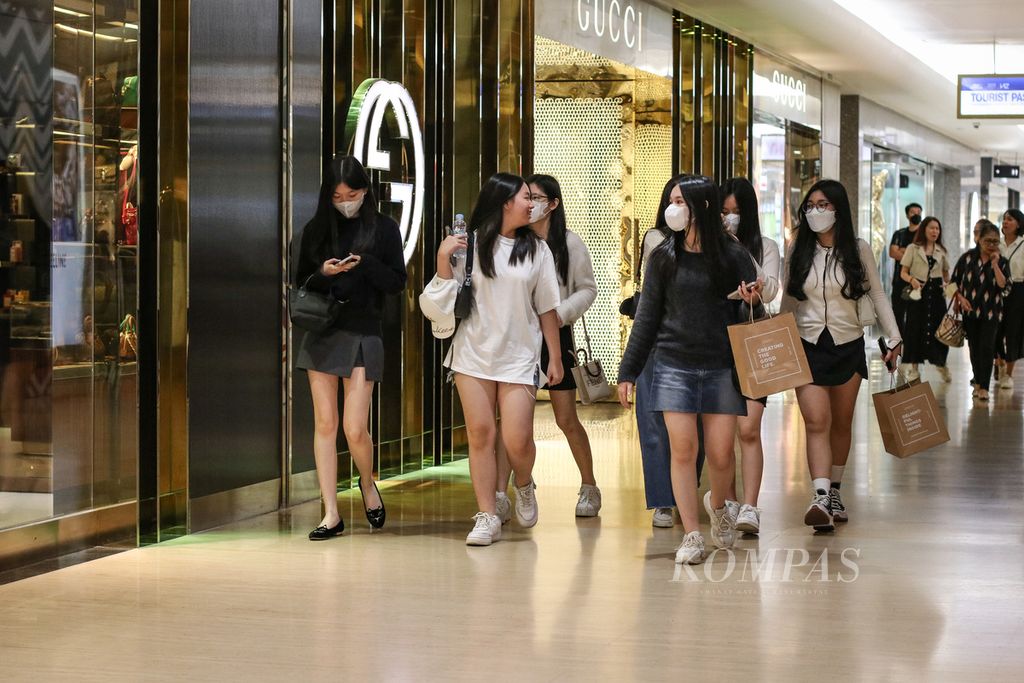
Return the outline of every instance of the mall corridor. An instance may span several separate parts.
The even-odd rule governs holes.
[[[1024,668],[1024,653],[1018,648],[1024,555],[1023,391],[1002,392],[990,405],[971,403],[962,351],[955,351],[951,385],[928,376],[948,416],[951,442],[902,461],[882,452],[867,388],[861,392],[845,493],[852,520],[833,534],[814,535],[800,522],[809,497],[800,418],[791,394],[772,398],[765,417],[766,471],[762,497],[763,531],[690,571],[672,563],[681,529],[652,529],[644,503],[637,443],[632,417],[611,403],[583,409],[606,502],[599,519],[573,519],[577,472],[546,405],[539,407],[537,471],[540,523],[530,532],[512,525],[499,543],[484,549],[464,545],[468,519],[476,509],[464,461],[382,483],[390,517],[386,529],[370,535],[355,492],[343,493],[343,513],[353,530],[327,543],[309,543],[305,535],[321,514],[316,503],[0,586],[0,661],[5,681],[75,680],[218,681],[324,680],[593,681],[744,680],[978,680],[980,673],[1013,681]],[[876,357],[871,363],[872,390],[888,382]]]

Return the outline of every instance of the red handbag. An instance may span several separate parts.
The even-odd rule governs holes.
[[[131,191],[135,184],[138,161],[135,159],[132,166],[131,175],[126,184],[122,203],[121,220],[124,232],[124,243],[128,245],[135,245],[138,241],[138,212],[137,208],[130,200]]]

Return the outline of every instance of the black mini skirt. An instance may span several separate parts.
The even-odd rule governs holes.
[[[815,344],[802,340],[812,375],[812,384],[819,386],[839,386],[845,384],[857,373],[864,379],[868,378],[865,341],[863,336],[853,341],[840,345],[836,345],[830,333],[826,327]]]

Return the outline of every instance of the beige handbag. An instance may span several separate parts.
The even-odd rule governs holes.
[[[577,386],[577,391],[580,402],[586,405],[596,402],[611,395],[612,391],[607,379],[601,362],[593,357],[590,340],[585,321],[585,315],[581,319],[585,341],[585,348],[579,348],[573,354],[578,364],[571,369]]]
[[[961,319],[956,316],[952,309],[956,300],[954,296],[949,305],[946,312],[935,333],[935,338],[942,343],[950,347],[959,348],[963,346],[966,333]]]

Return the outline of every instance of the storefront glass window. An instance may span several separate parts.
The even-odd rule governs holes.
[[[0,529],[134,499],[138,456],[136,346],[137,277],[138,3],[134,0],[108,0],[102,3],[64,0],[57,4],[33,3],[2,17],[0,42],[17,50],[6,62],[18,65],[22,76],[7,80],[9,92],[0,93],[0,191],[3,195],[0,225],[0,291],[4,292],[0,327]]]

